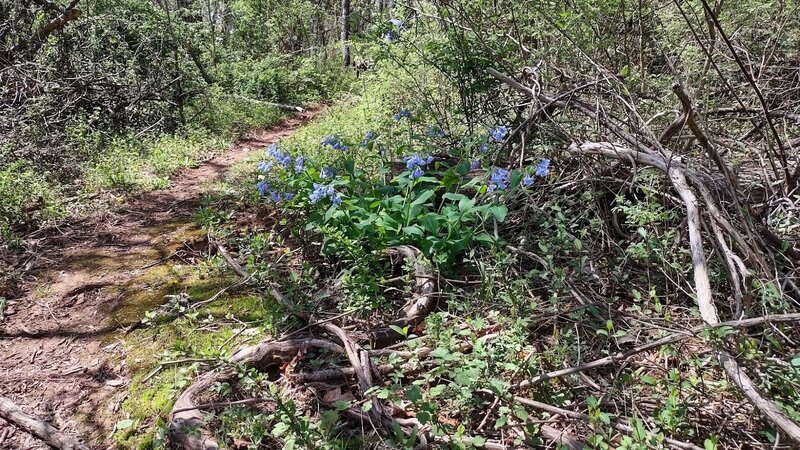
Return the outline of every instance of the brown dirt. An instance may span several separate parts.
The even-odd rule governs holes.
[[[169,188],[144,194],[119,209],[100,213],[78,224],[60,228],[58,235],[43,238],[36,251],[37,256],[22,287],[22,294],[6,312],[7,317],[0,325],[0,395],[11,398],[25,411],[34,414],[66,432],[85,439],[94,448],[111,448],[108,440],[115,423],[115,413],[125,398],[127,382],[130,378],[123,363],[121,328],[139,320],[119,314],[126,296],[137,294],[123,288],[152,267],[165,264],[180,249],[197,245],[204,235],[191,221],[208,183],[219,178],[234,164],[241,161],[252,151],[287,136],[311,119],[320,110],[314,110],[291,117],[279,125],[252,133],[233,147],[193,169],[182,170],[174,178]],[[15,429],[0,418],[0,449],[44,449],[49,447],[22,431]],[[147,288],[136,284],[138,290]]]

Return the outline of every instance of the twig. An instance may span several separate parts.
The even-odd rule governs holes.
[[[262,403],[270,401],[270,399],[260,398],[251,398],[247,399],[239,400],[235,401],[217,402],[212,402],[196,405],[190,406],[183,408],[173,410],[172,413],[175,414],[182,412],[194,410],[213,408],[217,408],[241,405],[245,404],[258,403]]]
[[[622,361],[640,353],[684,340],[700,334],[705,331],[725,327],[744,328],[756,326],[767,323],[800,321],[800,314],[781,314],[783,315],[765,316],[737,321],[722,322],[712,326],[702,325],[693,328],[685,332],[675,333],[627,351],[608,356],[585,364],[549,372],[524,381],[519,384],[519,388],[525,388],[543,381],[589,370]]]
[[[88,447],[72,437],[66,435],[48,423],[24,412],[13,402],[9,399],[4,397],[0,397],[0,417],[19,428],[33,435],[42,440],[51,446],[63,450],[88,450]]]

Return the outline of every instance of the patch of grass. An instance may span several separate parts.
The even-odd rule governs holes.
[[[17,240],[17,234],[20,230],[41,224],[45,221],[62,217],[65,212],[63,196],[46,173],[34,170],[32,166],[24,161],[19,161],[0,170],[0,247],[3,243],[12,244]]]

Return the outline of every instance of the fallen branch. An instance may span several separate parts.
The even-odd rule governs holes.
[[[205,420],[200,410],[203,406],[196,403],[194,399],[216,382],[227,380],[235,375],[235,371],[228,369],[217,369],[200,375],[187,389],[182,392],[176,401],[170,414],[169,431],[170,440],[180,449],[191,450],[217,450],[220,445],[208,430],[204,428]],[[263,341],[253,346],[243,346],[236,350],[229,359],[230,364],[241,364],[263,370],[267,368],[277,366],[291,359],[308,347],[323,348],[339,353],[344,353],[343,348],[327,340],[315,339],[295,339],[284,341]]]
[[[0,397],[0,417],[17,427],[35,436],[53,447],[63,450],[88,450],[88,447],[74,438],[66,435],[48,423],[22,411],[16,404],[6,397]]]
[[[705,323],[712,326],[718,325],[720,321],[713,300],[703,244],[699,208],[697,198],[688,185],[685,172],[681,164],[675,161],[668,161],[660,155],[630,149],[611,143],[591,143],[573,144],[568,148],[570,152],[578,154],[597,154],[625,161],[638,161],[657,168],[666,173],[685,205],[689,232],[690,249],[694,268],[695,291],[699,310]],[[769,400],[760,393],[752,381],[739,366],[735,359],[726,351],[721,349],[717,351],[717,356],[725,372],[731,380],[742,392],[748,400],[778,428],[796,443],[800,445],[800,427],[785,415]]]
[[[330,323],[325,323],[319,326],[324,330],[336,336],[343,344],[345,351],[357,377],[360,390],[366,397],[366,393],[373,385],[373,374],[377,373],[376,369],[374,368],[368,353],[351,339],[344,330],[337,326]],[[374,427],[388,432],[391,431],[391,421],[387,424],[384,418],[388,416],[384,410],[383,406],[377,398],[371,398],[372,408],[368,411],[368,415]]]
[[[434,279],[429,274],[426,268],[424,259],[419,250],[411,246],[403,245],[387,249],[386,253],[390,255],[399,255],[413,264],[414,270],[416,293],[415,299],[404,307],[401,316],[390,325],[370,333],[370,343],[373,348],[380,348],[392,344],[406,337],[393,328],[411,328],[422,322],[430,311],[433,305],[433,294],[435,287]]]
[[[280,103],[270,102],[254,99],[240,95],[234,94],[232,96],[237,99],[242,100],[247,102],[259,104],[274,107],[280,109],[298,112],[303,112],[305,111],[302,107],[284,104]]]
[[[571,419],[580,420],[585,422],[589,422],[589,416],[585,414],[557,407],[544,403],[518,396],[514,396],[514,401],[529,407],[554,414],[558,414]],[[673,447],[686,450],[702,450],[702,448],[693,444],[669,438],[664,438],[664,442]],[[626,433],[633,433],[634,429],[628,424],[620,420],[611,420],[610,425],[619,431]],[[491,391],[483,389],[478,392],[494,395]]]
[[[782,314],[784,315],[765,316],[737,321],[722,322],[712,326],[702,325],[693,328],[685,332],[675,333],[624,352],[620,352],[585,364],[549,372],[524,381],[519,384],[519,388],[525,388],[540,382],[576,373],[583,372],[625,360],[637,354],[681,341],[698,335],[705,331],[716,329],[723,327],[746,328],[761,325],[765,323],[792,322],[800,321],[800,314]]]

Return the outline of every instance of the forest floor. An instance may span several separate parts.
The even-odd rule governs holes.
[[[127,387],[132,375],[124,360],[124,335],[140,322],[142,312],[159,304],[132,304],[129,299],[155,287],[147,275],[160,267],[180,262],[181,250],[207,244],[206,235],[192,220],[210,183],[219,179],[235,164],[242,161],[252,152],[289,135],[305,124],[318,113],[319,108],[295,115],[272,127],[252,132],[232,147],[194,168],[180,171],[167,189],[145,193],[119,208],[101,211],[79,222],[50,230],[48,235],[39,237],[35,259],[26,264],[29,270],[23,283],[22,295],[5,309],[6,318],[0,324],[0,393],[16,402],[23,410],[51,423],[65,432],[85,439],[97,449],[111,445],[107,438],[113,433],[119,408],[127,396]],[[0,420],[0,449],[30,449],[47,448],[46,444]],[[164,302],[164,295],[148,295],[157,302]]]

